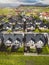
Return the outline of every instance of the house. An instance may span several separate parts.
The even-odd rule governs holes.
[[[48,25],[44,23],[43,23],[38,26],[40,30],[47,30],[48,29]]]
[[[22,31],[23,29],[23,25],[21,24],[17,24],[14,26],[14,30],[17,31]]]
[[[42,40],[40,40],[34,45],[38,48],[43,48],[44,44]]]
[[[23,23],[27,21],[26,20],[25,16],[19,16],[17,21],[19,21],[16,23],[21,24],[25,24]]]
[[[16,15],[19,15],[22,11],[17,9],[15,11]]]
[[[37,40],[35,46],[38,48],[43,48],[43,47],[45,43],[44,41],[46,40],[44,40],[39,38],[39,40]]]
[[[34,48],[35,50],[35,35],[37,34],[26,34],[26,42],[25,46],[30,46],[30,48]]]
[[[22,19],[23,17],[19,15],[18,17],[17,15],[17,23],[18,23],[22,24],[20,23],[24,24],[23,23]]]
[[[17,23],[18,20],[18,17],[19,16],[15,15],[10,18],[14,19]]]
[[[12,46],[14,37],[13,34],[3,34],[4,40],[4,44],[7,46]]]
[[[13,39],[9,38],[8,39],[5,43],[6,46],[11,46],[12,42],[12,40]]]
[[[30,48],[36,48],[34,47],[42,48],[46,43],[44,34],[26,34],[26,46],[30,46]]]
[[[15,40],[13,45],[15,46],[15,49],[22,47],[22,43],[20,39],[19,38],[15,38],[17,39]]]
[[[12,30],[12,25],[8,23],[4,23],[3,25],[3,29],[4,31],[11,30]]]
[[[31,46],[29,47],[35,49],[35,41],[32,37],[31,39],[27,44],[27,46]]]
[[[40,13],[40,16],[38,16],[42,19],[44,19],[48,20],[49,18],[49,12],[44,12]]]
[[[21,47],[23,45],[22,41],[23,43],[22,39],[23,41],[23,35],[21,34],[3,34],[4,40],[4,44],[7,46],[12,46],[10,47],[15,46],[17,49],[17,47]]]
[[[22,21],[25,22],[26,20],[25,16],[24,18],[23,16]]]
[[[14,45],[16,45],[16,47],[21,47],[23,44],[23,35],[21,34],[14,34]]]
[[[0,15],[0,20],[1,20],[5,17],[7,16],[3,15]]]
[[[32,24],[33,22],[27,19],[26,22],[26,24]]]
[[[31,24],[34,20],[35,19],[31,16],[27,16],[25,17],[26,19],[26,24],[30,23]]]
[[[0,23],[0,24],[4,24],[6,22],[1,20]]]
[[[11,17],[12,18],[8,18],[9,22],[9,24],[14,25],[15,25],[16,21],[16,20]]]
[[[39,24],[43,23],[43,21],[38,19],[36,20],[34,20],[34,23],[37,25],[41,25]]]
[[[39,42],[40,45],[40,43],[44,45],[43,46],[47,43],[46,42],[44,34],[36,34],[36,42],[37,46]],[[42,46],[41,44],[40,46]]]
[[[36,26],[35,24],[26,24],[26,31],[29,32],[35,30]]]
[[[47,43],[48,42],[48,46],[49,44],[49,34],[40,33],[42,34],[34,33],[25,33],[25,35],[21,34],[23,33],[19,34],[21,33],[17,34],[19,33],[15,34],[17,33],[9,33],[11,34],[7,33],[2,33],[4,34],[0,33],[0,46],[2,42],[3,43],[4,41],[4,44],[8,47],[13,47],[14,45],[15,49],[17,49],[24,46],[25,44],[25,47],[30,47],[32,49],[36,49],[36,47],[39,48],[43,48]],[[23,44],[24,41],[23,40],[24,36],[25,36],[26,39],[24,45]],[[47,40],[47,42],[45,41]],[[48,40],[47,39],[48,38]]]

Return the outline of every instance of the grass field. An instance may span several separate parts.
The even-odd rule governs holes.
[[[34,56],[18,56],[14,54],[15,55],[11,54],[12,55],[8,54],[3,55],[5,54],[1,54],[0,57],[0,65],[49,65],[49,57],[43,56],[45,57],[38,56],[34,57],[36,56],[32,57]]]
[[[31,15],[34,12],[40,13],[40,12],[49,12],[49,6],[48,7],[36,7],[36,6],[30,6],[30,7],[29,6],[25,6],[24,7],[22,6],[22,7],[18,7],[17,9],[19,10],[20,9],[20,10],[23,9],[24,11],[26,11],[26,9],[28,9],[29,8],[30,10],[32,10]],[[0,8],[0,15],[3,15],[4,14],[4,15],[7,15],[7,14],[12,14],[12,15],[15,15],[17,13],[15,11],[16,8],[14,9],[13,8],[9,8],[7,7],[7,8]],[[24,14],[29,15],[30,13],[28,13],[28,11]],[[32,9],[33,9],[33,10]],[[35,14],[34,15],[35,15]]]

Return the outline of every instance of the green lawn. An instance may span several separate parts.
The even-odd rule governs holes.
[[[41,30],[37,28],[38,29],[36,29],[32,32],[43,33],[49,33],[49,29],[45,30]]]
[[[49,52],[49,47],[47,45],[43,47],[41,55],[42,54],[47,54],[48,56]]]
[[[34,57],[36,56],[32,57],[34,56],[23,56],[11,55],[7,55],[9,54],[3,55],[1,53],[0,58],[0,65],[49,65],[49,57],[43,56],[45,57],[38,56]]]

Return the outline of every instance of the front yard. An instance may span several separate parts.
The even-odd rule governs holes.
[[[0,54],[0,65],[49,65],[49,57],[45,56],[41,57],[43,56],[35,56],[37,57],[33,56],[18,56],[14,54],[9,55],[11,54]]]

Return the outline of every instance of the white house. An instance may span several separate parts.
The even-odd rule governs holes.
[[[16,44],[16,47],[21,47],[21,42],[17,40],[15,40],[14,43],[15,46]]]
[[[48,21],[49,17],[49,12],[44,12],[40,13],[40,16],[38,16],[42,19],[47,19]]]
[[[30,40],[27,44],[27,46],[30,46],[30,48],[35,48],[35,42],[32,40]]]
[[[12,41],[8,40],[5,42],[6,47],[7,46],[11,46],[12,45]]]
[[[41,40],[40,40],[34,45],[38,48],[42,48],[44,45],[43,41]]]

